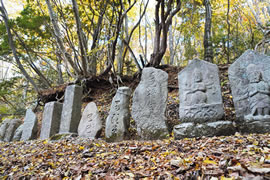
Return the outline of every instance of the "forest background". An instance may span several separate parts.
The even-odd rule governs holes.
[[[24,114],[26,108],[35,107],[42,103],[41,98],[45,89],[55,89],[63,84],[76,83],[83,85],[88,81],[102,77],[106,78],[113,84],[119,85],[124,77],[138,75],[145,66],[152,67],[158,67],[164,65],[183,67],[191,60],[195,58],[203,59],[216,64],[232,64],[246,49],[253,49],[265,54],[270,55],[269,45],[270,41],[270,2],[265,0],[148,0],[35,0],[1,0],[0,11],[1,18],[0,29],[0,116],[19,116]],[[85,88],[85,94],[89,93]]]

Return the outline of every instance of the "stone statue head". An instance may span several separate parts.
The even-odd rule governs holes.
[[[259,67],[253,64],[249,64],[251,65],[248,65],[247,70],[247,76],[250,83],[255,83],[260,82],[262,78],[262,74],[259,68],[257,68]]]
[[[202,80],[202,74],[196,67],[193,73],[193,81],[196,82],[201,82]]]

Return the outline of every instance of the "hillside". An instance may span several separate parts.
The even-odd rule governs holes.
[[[181,140],[173,140],[173,136],[165,140],[149,141],[138,141],[134,121],[132,120],[130,129],[133,140],[116,143],[107,143],[103,140],[104,134],[103,132],[101,139],[97,140],[84,139],[76,137],[66,137],[57,141],[39,140],[22,142],[0,143],[0,177],[3,179],[27,179],[38,178],[53,179],[57,178],[80,179],[139,179],[143,178],[150,179],[242,179],[266,179],[270,178],[270,134],[258,134],[242,135],[238,133],[232,136],[224,137],[225,136],[217,137],[188,138]],[[86,91],[91,92],[84,96],[84,107],[89,100],[97,103],[103,122],[105,122],[115,90],[104,78],[88,83]],[[167,109],[168,125],[170,132],[174,125],[178,123],[178,106],[179,108],[177,75],[180,70],[179,68],[166,66],[161,68],[169,73],[169,93]],[[232,99],[230,92],[227,76],[227,66],[219,66],[225,112],[226,114],[225,119],[230,120],[234,120],[234,115]],[[55,93],[62,93],[64,86],[44,92],[43,99],[51,99],[47,97],[56,97]],[[139,81],[133,81],[130,77],[123,79],[123,85],[128,86],[134,89]]]

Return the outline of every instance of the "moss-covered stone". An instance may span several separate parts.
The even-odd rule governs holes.
[[[50,136],[50,140],[59,140],[71,138],[79,136],[78,135],[74,133],[65,133],[63,134],[56,134],[51,137]]]

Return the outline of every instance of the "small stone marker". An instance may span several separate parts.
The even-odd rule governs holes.
[[[3,141],[6,133],[6,131],[8,127],[8,121],[9,123],[10,119],[5,119],[0,125],[0,141]]]
[[[77,133],[78,126],[81,118],[81,111],[83,88],[80,86],[75,85],[71,85],[66,87],[65,96],[63,107],[61,118],[60,129],[59,133]]]
[[[78,129],[78,135],[82,137],[91,138],[98,138],[100,135],[102,127],[102,123],[100,118],[98,109],[95,103],[93,102],[89,102],[91,103],[88,103],[83,112]]]
[[[13,137],[13,141],[20,141],[22,135],[23,129],[23,124],[21,124],[16,130]]]
[[[227,135],[235,133],[232,122],[228,121],[221,121],[224,115],[223,105],[222,100],[220,82],[219,78],[218,67],[214,64],[198,59],[194,59],[178,74],[179,94],[180,103],[179,110],[179,115],[181,124],[174,126],[174,134],[176,139],[179,139],[187,137],[209,136],[222,135]]]
[[[251,50],[248,50],[240,56],[229,68],[229,77],[232,93],[236,114],[238,128],[241,132],[246,133],[265,133],[270,132],[270,57],[256,52]]]
[[[41,128],[40,139],[45,139],[49,138],[54,135],[58,133],[59,131],[61,116],[63,104],[58,102],[50,102],[45,104],[43,115],[42,124]]]
[[[147,140],[167,138],[168,132],[167,127],[165,122],[166,120],[165,113],[167,101],[168,91],[168,74],[164,71],[150,67],[151,68],[144,68],[142,72],[141,80],[139,84],[135,90],[133,95],[132,112],[132,116],[136,123],[138,135],[143,139]]]
[[[21,140],[32,140],[37,138],[37,118],[34,112],[30,109],[29,108],[26,112],[26,116],[25,116],[22,129],[23,129],[21,137]]]
[[[105,131],[106,140],[109,142],[121,141],[122,140],[127,139],[129,124],[130,126],[130,115],[129,106],[131,91],[128,87],[122,87],[118,88],[117,92],[112,101],[111,107],[110,110],[109,115],[106,120]]]
[[[5,142],[9,142],[12,141],[14,134],[16,130],[22,123],[22,121],[18,119],[13,119],[8,122],[8,127],[7,127],[4,139]]]

